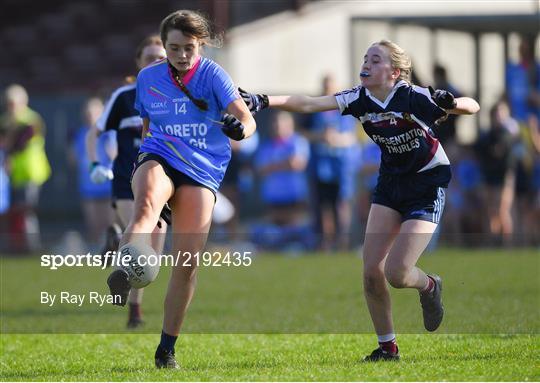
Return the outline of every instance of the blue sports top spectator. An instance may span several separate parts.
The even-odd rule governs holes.
[[[0,149],[0,214],[6,213],[9,208],[10,204],[10,185],[8,175],[5,166],[6,152],[2,149]]]
[[[100,184],[91,182],[89,169],[91,165],[87,155],[85,146],[86,134],[88,130],[88,126],[81,126],[75,135],[74,146],[77,160],[79,193],[82,198],[92,198],[96,199],[103,198],[109,198],[111,194],[111,180]],[[104,166],[112,168],[112,160],[107,154],[107,147],[116,145],[115,136],[113,132],[101,134],[98,138],[97,145],[98,161]]]
[[[520,63],[508,63],[506,69],[506,86],[508,99],[512,113],[512,117],[521,122],[526,122],[530,114],[534,114],[538,118],[540,118],[540,108],[538,105],[538,100],[534,99],[533,94],[538,94],[540,91],[540,63],[535,61],[532,48],[527,40],[523,39],[520,45]]]
[[[306,176],[304,171],[309,157],[309,144],[307,140],[294,132],[294,121],[292,115],[286,112],[279,112],[276,117],[274,124],[274,136],[261,144],[256,157],[255,164],[257,169],[262,176],[261,192],[263,201],[270,205],[283,205],[299,203],[307,200],[309,194]]]
[[[379,174],[378,169],[380,163],[381,153],[379,146],[369,139],[363,145],[361,151],[360,172],[362,173],[362,177],[361,181],[364,189],[366,190],[373,191],[377,183],[378,178]],[[375,166],[378,170],[374,170]]]
[[[511,106],[513,117],[520,121],[526,121],[532,110],[526,101],[530,90],[530,82],[527,69],[520,64],[509,63],[506,72],[506,78],[508,97],[509,102]],[[540,73],[540,64],[535,63],[537,73]],[[537,89],[540,90],[540,76],[538,82],[536,85]],[[540,116],[537,109],[535,112]]]
[[[353,180],[355,168],[354,162],[358,148],[354,140],[346,145],[330,145],[323,140],[318,140],[312,144],[312,161],[316,178],[320,181],[328,183],[339,183],[344,186],[351,183],[349,187],[342,187],[342,198],[350,198],[354,192],[354,188],[352,182],[347,182]],[[336,110],[317,113],[313,115],[311,131],[314,133],[324,134],[325,130],[331,129],[340,133],[347,132],[354,133],[356,128],[356,121],[352,118],[348,116],[341,116],[340,112]]]

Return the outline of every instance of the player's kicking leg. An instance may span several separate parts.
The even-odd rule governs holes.
[[[135,199],[132,219],[126,229],[119,245],[120,247],[133,240],[135,236],[147,235],[150,243],[149,233],[153,231],[159,219],[162,208],[169,199],[174,194],[174,186],[172,182],[166,174],[161,164],[154,160],[150,160],[140,164],[133,175],[132,184]],[[123,306],[127,303],[128,295],[131,288],[127,272],[118,268],[112,272],[107,280],[110,290],[111,295],[119,295],[121,301],[115,304]]]

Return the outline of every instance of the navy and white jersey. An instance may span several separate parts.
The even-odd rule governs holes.
[[[446,112],[434,103],[428,89],[410,85],[404,81],[399,81],[394,87],[384,102],[377,99],[365,88],[361,86],[340,92],[335,95],[338,104],[342,115],[351,115],[359,119],[368,135],[381,148],[381,157],[380,174],[399,175],[418,173],[443,165],[449,165],[449,161],[440,143],[433,135],[431,128],[439,118],[445,116]],[[449,182],[449,175],[447,180],[440,180],[441,185]]]
[[[135,160],[141,144],[142,124],[142,120],[134,106],[135,102],[136,88],[135,83],[118,88],[112,95],[106,105],[103,113],[96,123],[97,128],[101,131],[115,130],[117,132],[118,154],[114,161],[113,170],[115,180],[126,182],[130,189],[130,178],[133,168],[133,164]]]

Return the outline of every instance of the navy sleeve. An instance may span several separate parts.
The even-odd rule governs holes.
[[[118,93],[115,92],[108,101],[106,105],[103,113],[96,122],[97,128],[101,131],[114,130],[118,130],[119,125],[121,118],[121,113],[120,98],[118,97]]]
[[[411,109],[413,114],[419,118],[425,123],[431,127],[438,119],[447,115],[446,111],[435,104],[428,89],[416,86],[414,86],[411,91]]]
[[[354,88],[346,90],[339,92],[334,95],[338,104],[340,111],[342,115],[349,115],[353,114],[353,108],[350,106],[359,99],[361,87],[359,86]]]

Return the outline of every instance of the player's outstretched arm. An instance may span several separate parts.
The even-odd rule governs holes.
[[[457,114],[468,115],[477,113],[479,111],[480,107],[476,100],[468,97],[463,97],[455,98],[451,92],[444,90],[439,89],[435,90],[430,86],[428,89],[434,102],[441,108],[446,110],[447,113],[452,114]]]
[[[253,115],[259,112],[259,111],[268,107],[274,107],[283,110],[302,113],[311,113],[339,109],[337,102],[334,96],[330,96],[312,97],[299,95],[285,96],[268,96],[264,94],[252,94],[239,87],[239,93]]]
[[[334,95],[314,97],[299,95],[292,95],[290,96],[268,96],[269,106],[272,107],[292,112],[305,113],[312,113],[333,110],[340,109]]]
[[[472,98],[468,97],[460,97],[455,99],[456,105],[454,109],[447,110],[448,113],[452,114],[456,114],[469,115],[477,113],[480,109],[478,102]]]

